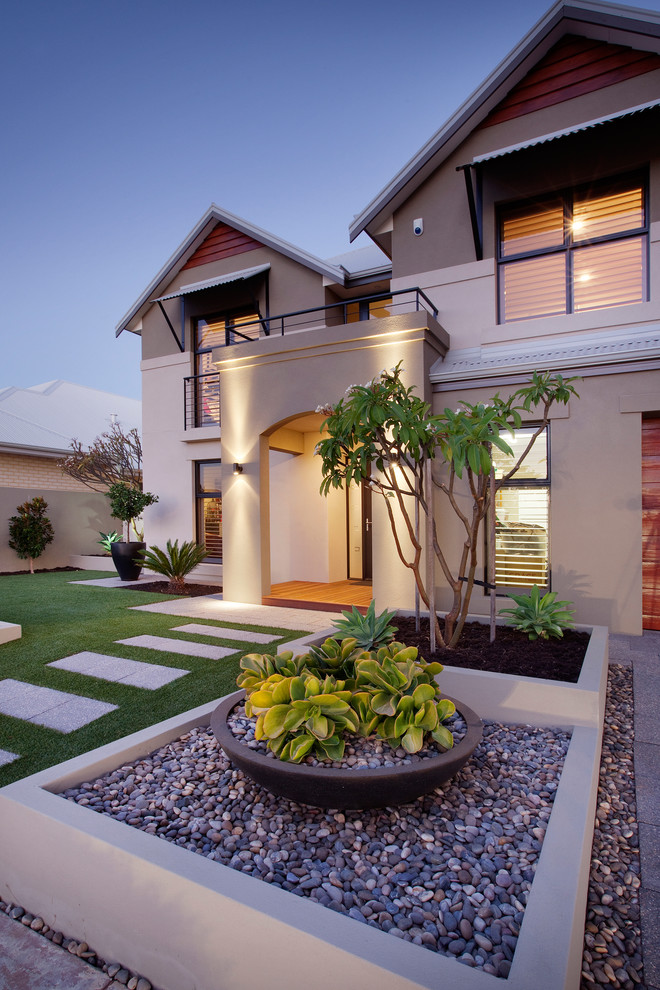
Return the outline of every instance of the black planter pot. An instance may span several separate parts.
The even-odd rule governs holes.
[[[453,699],[457,709],[467,723],[467,734],[451,751],[426,759],[390,767],[343,769],[289,763],[248,748],[234,736],[226,722],[231,710],[246,697],[242,690],[226,697],[212,713],[211,728],[219,744],[233,763],[256,782],[276,794],[302,804],[325,808],[358,810],[383,807],[407,803],[431,791],[455,775],[467,761],[481,739],[483,730],[482,721],[469,707]]]
[[[139,551],[146,549],[146,542],[116,542],[111,544],[111,550],[112,558],[119,576],[122,581],[137,581],[140,575],[143,566],[139,558]]]

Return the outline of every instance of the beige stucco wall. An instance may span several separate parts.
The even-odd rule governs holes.
[[[224,541],[224,593],[229,599],[257,603],[270,587],[271,510],[269,504],[269,433],[295,418],[314,411],[320,403],[336,401],[352,383],[367,381],[402,358],[407,380],[428,393],[428,373],[432,362],[443,353],[447,342],[439,327],[429,331],[425,313],[407,315],[260,341],[229,355],[221,348],[214,355],[221,376],[223,468],[223,509],[226,521]],[[321,580],[328,580],[336,567],[337,556],[328,546],[328,512],[336,511],[318,501],[318,465],[300,459],[300,491],[293,490],[286,509],[293,514],[295,531],[300,536],[300,553]],[[408,607],[412,602],[408,577],[393,559],[386,520],[374,512],[374,595],[378,603]],[[244,465],[241,477],[231,476],[231,465],[235,460]],[[311,436],[306,440],[309,457]]]
[[[183,286],[265,264],[270,264],[270,270],[267,274],[268,284],[269,312],[271,316],[324,305],[326,301],[322,275],[268,248],[260,248],[228,258],[180,271],[159,294],[164,295],[177,291]],[[192,345],[192,322],[194,318],[223,310],[252,305],[252,293],[256,294],[262,316],[267,316],[265,276],[258,276],[249,283],[239,282],[186,295],[185,349],[190,352]],[[152,306],[143,318],[142,341],[142,359],[146,360],[176,353],[178,348],[170,329],[158,306]],[[181,332],[181,299],[177,298],[162,303],[177,334]]]
[[[142,392],[143,420],[142,439],[144,458],[144,489],[158,495],[159,501],[145,510],[145,541],[163,547],[168,539],[181,541],[196,539],[195,528],[194,486],[195,461],[219,459],[221,455],[220,428],[216,427],[185,431],[183,413],[183,378],[190,373],[190,354],[175,354],[142,362]]]
[[[107,532],[118,528],[118,521],[111,518],[108,502],[104,495],[85,489],[81,491],[67,491],[47,490],[43,487],[20,487],[12,488],[0,486],[0,571],[15,571],[28,569],[28,561],[20,560],[8,546],[10,517],[16,514],[16,507],[38,496],[44,497],[48,505],[46,513],[54,528],[54,539],[34,565],[38,568],[50,568],[68,566],[70,554],[103,554],[98,542],[100,532]],[[114,570],[109,558],[99,557],[99,570]]]
[[[551,501],[550,532],[552,587],[561,598],[575,602],[577,622],[607,625],[612,632],[641,634],[642,608],[641,558],[642,550],[641,485],[641,412],[660,411],[660,370],[588,377],[576,384],[581,399],[571,401],[567,410],[560,406],[550,425]],[[440,529],[451,560],[457,562],[461,547],[461,534],[442,496],[436,498]],[[489,398],[498,389],[486,387],[434,394],[434,411],[439,411],[446,405],[456,406],[459,398],[472,402]],[[490,603],[480,588],[473,595],[471,612],[487,614]],[[448,589],[439,582],[438,598],[441,608],[449,605]]]
[[[660,88],[660,72],[656,71],[605,89],[489,127],[475,130],[395,213],[393,220],[393,290],[419,284],[438,307],[440,321],[451,335],[453,348],[474,347],[499,341],[620,327],[630,323],[639,325],[660,319],[660,130],[656,110],[487,162],[483,169],[483,262],[476,261],[463,173],[455,169],[479,155],[655,99]],[[649,166],[650,162],[650,218],[651,222],[650,301],[645,304],[571,316],[498,326],[496,273],[495,269],[496,233],[495,209],[497,204]],[[424,219],[424,234],[417,238],[413,233],[413,219]]]

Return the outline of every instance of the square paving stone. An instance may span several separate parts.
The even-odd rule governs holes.
[[[242,629],[226,628],[201,624],[193,623],[173,628],[172,631],[212,637],[233,641],[244,641],[265,644],[273,642],[281,638],[281,636],[247,631]]]
[[[89,651],[79,653],[48,664],[50,666],[117,683],[125,684],[150,690],[155,690],[189,673],[184,669],[155,664],[145,663],[129,659],[99,654]]]
[[[70,732],[88,723],[117,708],[117,706],[93,699],[10,679],[0,680],[0,713],[21,719],[66,733]]]
[[[645,890],[643,885],[640,891],[640,904],[642,915],[642,944],[645,982],[647,986],[660,986],[660,926],[656,923],[660,913],[660,893],[652,890]]]
[[[218,647],[171,638],[146,635],[142,635],[123,640],[115,641],[119,644],[124,645],[135,646],[184,655],[200,657],[215,660],[225,657],[237,652],[234,648]]]
[[[642,883],[645,889],[651,889],[660,893],[660,826],[639,823],[639,841]]]
[[[0,766],[6,765],[10,763],[19,758],[19,755],[3,749],[0,749]]]

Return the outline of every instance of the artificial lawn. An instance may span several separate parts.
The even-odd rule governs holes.
[[[174,596],[75,584],[70,582],[117,575],[107,572],[82,571],[0,576],[0,619],[22,626],[22,639],[0,645],[0,680],[10,678],[116,704],[118,708],[67,734],[0,714],[0,748],[19,754],[22,758],[0,767],[1,786],[234,691],[240,656],[250,652],[275,653],[281,643],[306,635],[306,631],[245,625],[240,628],[282,636],[272,645],[235,641],[236,653],[218,661],[118,644],[114,641],[142,634],[161,635],[209,644],[218,642],[207,637],[170,632],[173,627],[193,621],[182,617],[130,610],[134,606],[172,600]],[[88,651],[187,669],[190,673],[154,691],[143,689],[52,668],[45,664],[84,651]],[[204,619],[204,623],[219,627],[226,624]]]

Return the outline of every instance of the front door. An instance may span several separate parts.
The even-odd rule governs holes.
[[[660,418],[642,419],[642,509],[643,531],[642,564],[643,588],[643,629],[660,630]]]

